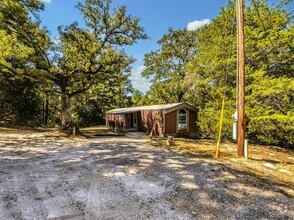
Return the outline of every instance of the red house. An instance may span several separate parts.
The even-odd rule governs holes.
[[[197,112],[196,108],[188,104],[184,103],[172,103],[174,104],[169,104],[146,106],[123,108],[114,109],[106,112],[106,125],[110,128],[116,129],[124,131],[136,130],[150,132],[155,121],[157,120],[157,122],[155,130],[156,134],[161,136],[168,135],[195,135],[197,131],[196,121],[197,119]]]

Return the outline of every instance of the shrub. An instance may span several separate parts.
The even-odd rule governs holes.
[[[256,143],[263,144],[277,145],[282,147],[289,148],[294,148],[294,115],[288,115],[274,114],[269,116],[263,116],[251,118],[249,126],[249,131],[248,135],[251,140]]]

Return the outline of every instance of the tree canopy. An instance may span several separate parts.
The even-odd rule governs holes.
[[[45,28],[40,28],[40,23],[38,19],[37,12],[43,9],[43,4],[39,1],[18,1],[6,0],[2,5],[0,13],[1,15],[1,30],[3,35],[10,34],[8,41],[12,39],[11,44],[15,45],[14,40],[19,42],[21,46],[17,51],[12,49],[5,54],[1,59],[1,72],[7,72],[15,75],[22,74],[40,81],[48,81],[53,83],[58,88],[57,91],[61,93],[61,117],[62,127],[66,129],[72,125],[71,98],[88,90],[93,86],[107,81],[111,81],[115,79],[115,72],[128,72],[134,59],[127,56],[123,49],[119,49],[119,47],[133,44],[139,39],[145,39],[147,36],[143,32],[143,28],[139,24],[139,18],[127,14],[126,7],[124,6],[112,9],[110,0],[105,1],[101,0],[86,0],[85,4],[79,3],[77,7],[83,15],[86,28],[82,28],[75,22],[67,26],[60,26],[58,29],[60,37],[56,43],[48,37],[48,33]],[[13,52],[21,55],[19,57],[14,56]],[[18,16],[11,16],[16,13]]]
[[[184,80],[187,74],[187,67],[192,58],[196,56],[197,49],[197,31],[177,30],[169,29],[167,34],[164,35],[158,42],[160,49],[145,54],[145,60],[144,58],[146,68],[143,72],[142,75],[146,77],[152,77],[153,84],[149,93],[156,102],[180,102],[184,100],[183,97],[189,89]]]
[[[236,76],[237,50],[235,1],[231,0],[210,23],[194,31],[170,28],[158,42],[158,49],[145,53],[143,76],[150,79],[152,83],[149,90],[145,94],[133,88],[130,79],[131,66],[135,59],[127,55],[124,47],[135,44],[138,40],[148,38],[137,17],[128,14],[126,6],[114,6],[111,0],[86,0],[75,7],[83,14],[84,21],[82,25],[74,21],[70,25],[58,27],[59,36],[55,39],[51,38],[49,31],[42,26],[38,13],[45,9],[41,0],[1,0],[0,8],[0,106],[3,110],[0,114],[0,123],[14,123],[35,125],[48,122],[61,123],[63,129],[69,129],[76,122],[83,125],[103,123],[103,114],[111,108],[139,105],[187,102],[199,109],[197,123],[200,135],[204,138],[215,138],[219,121],[219,113],[221,106],[221,100],[225,98],[225,115],[223,136],[231,140],[233,117],[236,107]],[[293,53],[294,41],[293,15],[284,8],[290,1],[282,1],[277,5],[269,5],[268,0],[248,0],[245,9],[245,37],[246,113],[250,119],[248,138],[256,143],[276,144],[282,146],[294,146],[294,86],[293,69],[294,57]]]
[[[231,140],[233,118],[232,116],[236,110],[236,76],[237,50],[235,1],[229,1],[219,14],[210,24],[203,27],[194,32],[183,30],[171,30],[158,42],[160,49],[146,54],[145,59],[146,70],[141,74],[146,77],[153,77],[151,88],[146,94],[145,98],[163,103],[185,101],[190,103],[199,109],[198,124],[201,136],[205,138],[216,138],[222,99],[225,98],[225,118],[223,128],[223,136]],[[294,131],[293,66],[293,38],[294,34],[293,17],[284,7],[288,2],[283,0],[279,5],[269,5],[266,0],[251,0],[246,3],[244,27],[245,31],[246,91],[246,112],[250,119],[248,135],[251,140],[258,143],[275,144],[283,146],[293,146],[294,142],[293,135]],[[177,61],[184,55],[188,55],[184,62]],[[175,98],[184,91],[184,98]]]

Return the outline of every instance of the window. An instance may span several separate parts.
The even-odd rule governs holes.
[[[178,129],[180,130],[187,129],[187,111],[184,109],[180,109],[178,112]]]

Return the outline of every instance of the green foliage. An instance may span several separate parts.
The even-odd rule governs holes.
[[[95,99],[95,98],[96,97],[88,98],[86,94],[82,94],[74,98],[73,103],[73,107],[74,111],[73,118],[75,122],[80,126],[84,126],[98,125],[105,124],[104,115],[102,107],[103,103],[99,102],[100,101]]]
[[[290,113],[294,113],[294,103],[293,105],[294,97],[294,82],[293,78],[283,77],[271,77],[267,75],[264,71],[256,71],[252,77],[252,83],[246,87],[248,92],[246,99],[248,108],[249,115],[257,116],[277,114],[281,114],[286,115]]]
[[[202,137],[216,139],[219,127],[221,104],[223,99],[225,99],[225,112],[222,131],[222,136],[228,139],[231,139],[232,127],[232,114],[234,113],[235,103],[235,87],[236,83],[235,79],[236,63],[236,27],[234,5],[233,3],[229,2],[228,6],[222,9],[219,16],[214,19],[211,24],[201,29],[198,34],[197,53],[198,54],[189,64],[189,72],[186,78],[186,83],[190,85],[187,97],[188,101],[199,108],[198,126]]]
[[[49,49],[50,40],[48,36],[48,32],[44,29],[40,27],[40,21],[38,16],[38,12],[44,9],[44,4],[40,1],[36,0],[32,1],[20,0],[16,1],[12,0],[3,0],[0,4],[0,44],[5,52],[0,55],[0,72],[9,73],[15,75],[25,74],[27,76],[35,78],[36,74],[41,75],[43,74],[42,70],[46,67],[48,68],[48,54],[45,52]],[[37,66],[40,71],[35,71]]]
[[[198,125],[203,138],[216,138],[222,99],[225,98],[225,116],[223,128],[223,137],[230,140],[232,131],[232,115],[235,111],[236,59],[236,27],[235,4],[233,0],[229,0],[228,4],[210,24],[196,31],[178,30],[170,29],[158,42],[160,48],[145,55],[145,69],[142,74],[153,82],[149,91],[144,95],[132,87],[129,78],[131,65],[135,60],[128,56],[122,48],[133,44],[138,40],[147,38],[138,18],[127,14],[126,6],[112,7],[112,0],[88,0],[77,5],[84,17],[85,24],[83,28],[75,22],[67,26],[59,26],[59,41],[52,41],[47,30],[41,27],[38,13],[45,8],[41,0],[1,0],[0,7],[0,104],[1,109],[0,118],[1,123],[36,124],[47,121],[53,123],[60,121],[64,127],[72,125],[71,106],[74,111],[74,120],[82,125],[103,124],[103,112],[113,108],[134,105],[158,104],[187,101],[199,109],[199,118]],[[257,143],[273,144],[288,147],[293,147],[294,83],[293,73],[294,53],[294,37],[293,16],[283,8],[289,1],[283,1],[277,6],[269,6],[267,0],[249,0],[245,10],[246,89],[246,112],[250,119],[248,136]],[[61,101],[57,98],[56,93],[61,94]],[[62,112],[61,117],[57,116],[57,112]]]
[[[267,75],[274,77],[286,76],[289,77],[293,76],[294,48],[293,40],[294,35],[293,20],[289,12],[285,11],[283,8],[269,7],[266,0],[252,0],[250,5],[246,8],[245,23],[245,31],[246,41],[245,46],[247,66],[250,68],[249,73],[251,75],[251,71],[260,70],[264,70]]]
[[[134,89],[134,90],[131,97],[131,101],[133,106],[140,106],[144,105],[143,102],[143,100],[144,94],[140,91],[136,89]]]
[[[180,40],[170,41],[177,38],[175,33],[181,33],[182,30],[169,32],[160,41],[161,49],[148,53],[145,57],[145,63],[147,67],[143,75],[154,77],[153,84],[145,96],[150,102],[161,103],[175,102],[178,92],[177,88],[186,88],[184,100],[199,108],[198,123],[202,137],[216,139],[220,117],[221,101],[225,98],[225,116],[222,131],[222,138],[231,140],[232,132],[233,114],[236,108],[236,74],[237,50],[235,1],[230,0],[227,6],[223,8],[218,16],[208,25],[200,29],[195,33],[195,37],[191,44],[193,57],[184,64],[181,69],[185,74],[184,78],[178,78],[177,73],[182,72],[175,68],[170,68],[173,59],[177,58],[179,53],[173,49],[178,48],[178,41],[183,46],[181,51],[186,51],[184,45],[191,39],[184,34]],[[246,113],[249,117],[250,121],[248,133],[249,137],[257,143],[276,144],[283,146],[293,146],[294,83],[293,72],[294,55],[293,50],[294,46],[293,36],[294,38],[293,17],[284,8],[288,1],[283,1],[277,6],[269,6],[267,0],[249,0],[245,10],[245,28],[246,96]],[[175,46],[170,48],[166,45]],[[176,60],[175,64],[180,64]]]
[[[126,73],[130,72],[130,66],[135,60],[128,56],[120,47],[134,44],[139,39],[144,39],[148,37],[143,33],[143,29],[139,24],[139,18],[128,15],[125,6],[117,7],[111,7],[112,1],[94,0],[86,0],[84,4],[78,3],[77,8],[84,14],[85,28],[80,28],[77,21],[67,26],[60,26],[58,29],[60,37],[57,42],[50,39],[47,30],[40,27],[38,12],[45,7],[39,0],[29,1],[22,0],[18,1],[10,0],[5,0],[0,3],[0,35],[1,37],[0,46],[5,44],[7,48],[3,48],[0,58],[0,72],[12,74],[16,76],[24,75],[33,79],[41,84],[48,83],[53,85],[61,95],[61,117],[62,127],[66,129],[72,124],[71,109],[71,99],[77,95],[82,94],[99,84],[107,84],[122,91],[119,92],[120,102],[119,106],[126,105],[127,101],[120,95],[127,92],[123,90],[128,87],[129,82],[123,78],[116,82],[126,83],[126,87],[122,84],[118,85],[113,85],[116,73]]]
[[[247,110],[251,122],[249,125],[249,137],[258,143],[280,145],[278,146],[289,147],[294,146],[293,132],[294,130],[294,79],[283,76],[276,78],[268,76],[264,71],[256,71],[253,76],[253,83],[247,86],[249,93],[246,98]]]
[[[59,75],[56,75],[61,79],[57,82],[63,87],[67,87],[71,96],[84,92],[93,86],[111,78],[113,73],[118,72],[126,72],[130,71],[130,64],[135,60],[127,56],[123,50],[118,50],[118,46],[132,45],[138,39],[143,39],[147,36],[141,32],[144,30],[138,24],[138,18],[130,16],[126,14],[126,8],[123,6],[111,10],[110,5],[111,1],[91,0],[87,0],[83,6],[80,2],[77,7],[83,14],[87,29],[79,28],[77,22],[65,27],[61,26],[59,28],[60,37],[59,50],[62,54],[58,58],[58,69]]]
[[[160,49],[156,51],[152,51],[146,54],[144,59],[146,68],[142,73],[142,75],[148,78],[153,76],[152,80],[153,84],[148,94],[152,100],[157,103],[180,102],[184,100],[184,96],[188,89],[188,87],[184,80],[187,74],[187,66],[190,61],[196,54],[197,31],[177,30],[169,29],[168,33],[163,36],[158,42]]]
[[[22,78],[16,79],[6,74],[2,74],[0,77],[0,124],[5,125],[37,125],[41,124],[41,100],[38,88],[34,82],[27,78]]]
[[[166,82],[154,82],[151,86],[149,91],[146,92],[146,97],[150,98],[149,99],[149,104],[160,104],[173,103],[177,103],[178,101],[178,94],[177,90],[171,88],[173,87],[166,86],[170,84]]]
[[[3,106],[3,111],[1,115],[3,123],[22,125],[34,125],[42,123],[42,93],[40,88],[46,84],[47,82],[43,76],[43,71],[41,67],[46,66],[43,61],[47,54],[43,53],[48,49],[49,43],[49,38],[45,29],[40,28],[40,21],[38,16],[38,12],[44,9],[44,4],[36,0],[32,1],[20,0],[16,1],[8,0],[3,0],[0,4],[0,59],[1,87],[0,91],[2,95],[1,98],[1,103]],[[35,77],[39,75],[41,77]]]
[[[2,67],[2,72],[7,72],[11,71],[13,72],[17,72],[17,70],[14,70],[14,63],[20,60],[27,60],[28,58],[33,52],[32,48],[30,48],[24,45],[23,46],[21,42],[19,42],[14,34],[9,34],[4,30],[0,30],[0,64],[3,68]]]
[[[277,114],[271,114],[273,115],[268,115],[257,117],[252,118],[252,121],[249,126],[250,133],[249,134],[249,139],[255,142],[255,143],[266,144],[276,145],[281,146],[286,148],[290,148],[294,146],[294,114],[287,115]]]
[[[293,75],[293,33],[293,24],[288,12],[280,7],[270,7],[265,0],[253,1],[245,8],[245,35],[246,67],[246,112],[250,119],[248,134],[256,143],[276,144],[287,146],[293,145],[293,140],[289,137],[293,136],[293,88],[294,84]],[[233,1],[229,3],[213,21],[209,26],[203,29],[199,35],[198,51],[198,55],[190,64],[190,70],[191,74],[189,78],[193,83],[194,87],[189,90],[194,92],[190,97],[191,102],[200,108],[199,126],[203,137],[212,138],[216,138],[217,133],[221,100],[225,98],[226,102],[225,109],[226,109],[225,118],[223,129],[223,138],[230,139],[232,131],[232,115],[235,110],[235,88],[236,82],[235,78],[236,70],[236,41],[235,14]]]
[[[75,122],[82,126],[87,126],[101,124],[105,124],[105,112],[111,109],[116,108],[126,107],[131,105],[131,99],[130,95],[133,90],[132,86],[128,78],[130,74],[123,74],[119,72],[112,75],[112,78],[102,84],[98,84],[94,86],[86,92],[77,96],[73,98],[72,103],[74,112],[73,117]]]
[[[197,124],[200,130],[200,134],[202,138],[212,139],[216,139],[218,135],[219,126],[220,120],[221,106],[222,100],[220,99],[218,100],[213,101],[215,102],[210,102],[203,108],[199,110]],[[231,108],[233,101],[227,100],[226,102],[225,100],[224,116],[222,130],[222,137],[224,137],[227,139],[231,139],[232,133],[232,125],[234,121],[232,116],[233,108]]]

